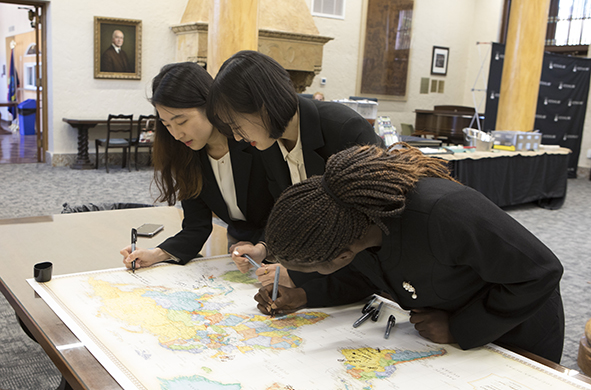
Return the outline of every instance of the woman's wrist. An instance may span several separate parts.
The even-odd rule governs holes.
[[[265,242],[263,241],[259,241],[256,245],[256,246],[261,245],[263,247],[264,253],[263,259],[267,259],[267,258],[269,255],[268,248]]]

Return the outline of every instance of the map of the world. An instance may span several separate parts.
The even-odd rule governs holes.
[[[434,344],[420,337],[408,321],[408,315],[388,300],[377,321],[368,321],[354,329],[351,324],[360,316],[362,304],[331,308],[302,310],[292,314],[272,317],[260,313],[253,298],[260,286],[253,274],[241,274],[228,256],[195,260],[184,266],[166,264],[138,270],[134,273],[123,269],[59,276],[44,284],[29,282],[119,383],[124,389],[217,390],[412,389],[525,389],[580,388],[529,363],[519,363],[511,353],[491,346],[463,352],[455,346]],[[398,321],[388,340],[383,338],[387,317],[394,314]]]

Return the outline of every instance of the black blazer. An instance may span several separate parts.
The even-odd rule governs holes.
[[[197,151],[199,158],[203,179],[203,185],[201,193],[195,198],[182,201],[184,216],[182,224],[182,229],[179,233],[163,242],[159,247],[169,253],[179,258],[181,264],[185,264],[199,253],[212,231],[212,212],[228,224],[228,232],[235,238],[255,243],[262,238],[265,225],[274,201],[268,189],[265,172],[260,152],[255,148],[244,142],[238,142],[233,139],[227,139],[230,153],[238,206],[246,218],[246,221],[235,221],[230,218],[228,210],[216,181],[214,174],[205,149]]]
[[[372,293],[385,292],[405,310],[428,308],[443,310],[450,314],[450,331],[461,348],[468,349],[496,341],[518,347],[558,362],[561,356],[564,333],[564,313],[558,287],[563,268],[559,260],[546,246],[524,227],[478,192],[470,188],[444,179],[423,178],[408,196],[404,212],[397,218],[383,219],[390,232],[384,235],[380,249],[361,251],[349,266],[330,275],[321,284],[318,280],[311,291],[310,284],[302,286],[307,294],[309,307],[350,303]],[[404,288],[405,281],[413,286],[415,295]]]
[[[307,177],[323,174],[326,162],[331,155],[355,145],[373,144],[383,146],[383,140],[377,135],[369,122],[352,109],[340,103],[319,101],[298,97],[299,101],[300,125],[300,133],[305,166]],[[263,160],[266,169],[269,188],[274,198],[278,198],[282,191],[291,185],[291,178],[287,162],[284,159],[279,147],[277,143],[262,152]]]

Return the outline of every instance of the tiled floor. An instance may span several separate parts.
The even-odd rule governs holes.
[[[5,122],[2,122],[0,129],[0,163],[37,163],[36,135],[20,135],[20,133],[14,133],[10,132]]]

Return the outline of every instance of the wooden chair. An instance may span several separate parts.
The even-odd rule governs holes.
[[[138,148],[148,148],[149,155],[148,160],[148,165],[151,165],[151,158],[153,143],[151,139],[145,142],[141,142],[141,136],[142,132],[147,131],[155,131],[156,125],[156,115],[140,115],[137,121],[137,132],[136,137],[132,139],[132,144],[135,148],[135,167],[138,171]]]
[[[414,133],[414,127],[412,124],[402,123],[401,124],[401,128],[400,135],[410,136],[411,135]]]
[[[129,172],[130,170],[129,157],[131,153],[133,125],[133,115],[115,115],[109,114],[107,124],[107,139],[95,139],[96,158],[96,162],[95,166],[98,170],[99,162],[99,146],[105,146],[105,158],[106,172],[109,173],[108,160],[108,152],[110,148],[120,148],[123,150],[122,169],[127,165]]]

